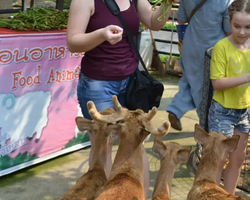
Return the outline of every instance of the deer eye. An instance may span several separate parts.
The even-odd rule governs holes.
[[[115,122],[117,123],[115,124],[121,124],[125,122],[125,120],[120,120]]]

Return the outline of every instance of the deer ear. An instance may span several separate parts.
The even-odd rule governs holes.
[[[188,147],[186,148],[180,149],[177,153],[177,158],[179,163],[186,163],[188,161],[192,148],[193,147]]]
[[[93,130],[95,127],[95,122],[84,118],[82,117],[76,117],[75,121],[77,126],[79,130],[83,132],[83,131],[88,130]]]
[[[222,145],[225,146],[223,147],[229,150],[229,152],[233,152],[237,147],[240,137],[239,135],[234,135],[236,136],[233,136],[222,141]]]
[[[166,151],[166,147],[164,143],[159,139],[156,137],[155,136],[153,148],[153,152],[157,154],[161,157],[163,156],[165,151]]]
[[[197,124],[195,124],[195,132],[194,137],[196,141],[201,143],[205,145],[206,145],[208,138],[210,137],[208,133]]]

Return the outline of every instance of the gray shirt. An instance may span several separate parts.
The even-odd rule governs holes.
[[[201,71],[195,69],[204,67],[204,56],[206,49],[207,49],[215,45],[218,41],[226,36],[226,32],[231,32],[228,13],[228,8],[230,4],[233,0],[208,0],[195,14],[192,18],[186,30],[183,43],[181,60],[180,64],[184,67],[184,72],[190,73],[193,75],[201,76],[204,74],[200,74]],[[182,0],[177,14],[177,19],[186,23],[192,11],[201,0]]]

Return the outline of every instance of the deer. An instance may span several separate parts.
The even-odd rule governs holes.
[[[169,142],[164,144],[158,137],[155,137],[154,142],[153,148],[153,152],[159,155],[160,157],[160,168],[157,176],[153,193],[152,200],[170,200],[170,194],[174,172],[177,167],[180,163],[185,163],[188,161],[192,148],[193,147],[186,147],[184,148],[179,144],[175,142]]]
[[[98,191],[96,196],[96,200],[145,200],[145,197],[143,185],[143,158],[142,160],[143,141],[151,134],[160,137],[165,135],[169,132],[170,128],[170,123],[166,121],[157,129],[151,125],[151,121],[157,112],[156,106],[148,113],[144,113],[141,109],[133,110],[129,110],[129,116],[126,120],[122,120],[115,124],[119,138],[119,144],[118,148],[107,183]],[[106,116],[101,116],[96,110],[96,115],[93,119],[97,121],[102,117],[103,118]],[[113,100],[118,104],[117,96],[113,96]],[[123,108],[124,112],[128,109]]]
[[[193,185],[187,196],[187,200],[245,200],[240,196],[232,195],[227,192],[222,188],[216,184],[216,172],[219,164],[226,156],[229,152],[233,152],[237,147],[240,136],[233,136],[228,138],[221,133],[217,132],[212,132],[208,134],[208,133],[197,124],[195,126],[195,132],[194,137],[196,141],[204,144],[203,155],[198,166],[196,174]]]
[[[90,131],[94,132],[96,145],[94,146],[93,161],[89,165],[88,171],[77,180],[75,185],[69,189],[66,193],[60,200],[94,200],[96,193],[100,187],[104,185],[107,181],[106,164],[107,152],[107,148],[108,138],[117,130],[113,126],[117,120],[126,120],[130,112],[122,110],[117,103],[118,102],[113,102],[117,112],[111,107],[107,109],[100,112],[104,117],[105,115],[105,120],[99,119],[98,121],[90,120],[86,119],[82,117],[76,117],[75,121],[76,121],[77,126],[80,131],[90,130]],[[93,102],[89,101],[87,105],[89,112],[92,118],[96,118],[92,115],[96,113],[96,108]]]

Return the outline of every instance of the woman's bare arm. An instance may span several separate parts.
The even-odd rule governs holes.
[[[89,22],[90,17],[94,12],[94,0],[72,0],[70,7],[70,11],[68,24],[67,31],[67,44],[69,51],[74,52],[86,52],[94,48],[99,45],[105,41],[109,41],[112,45],[118,42],[122,39],[122,30],[120,27],[111,25],[105,28],[99,29],[90,33],[86,33],[86,29]]]
[[[162,15],[163,14],[163,10],[162,7],[157,7],[156,10],[153,11],[152,9],[152,5],[147,1],[149,0],[138,0],[138,12],[140,19],[141,22],[149,29],[157,31],[161,29],[169,18],[169,17],[171,13],[171,9],[172,5],[170,5],[170,7],[168,11],[162,19],[161,21],[158,21],[158,17]],[[165,10],[169,6],[168,2],[165,6]]]

